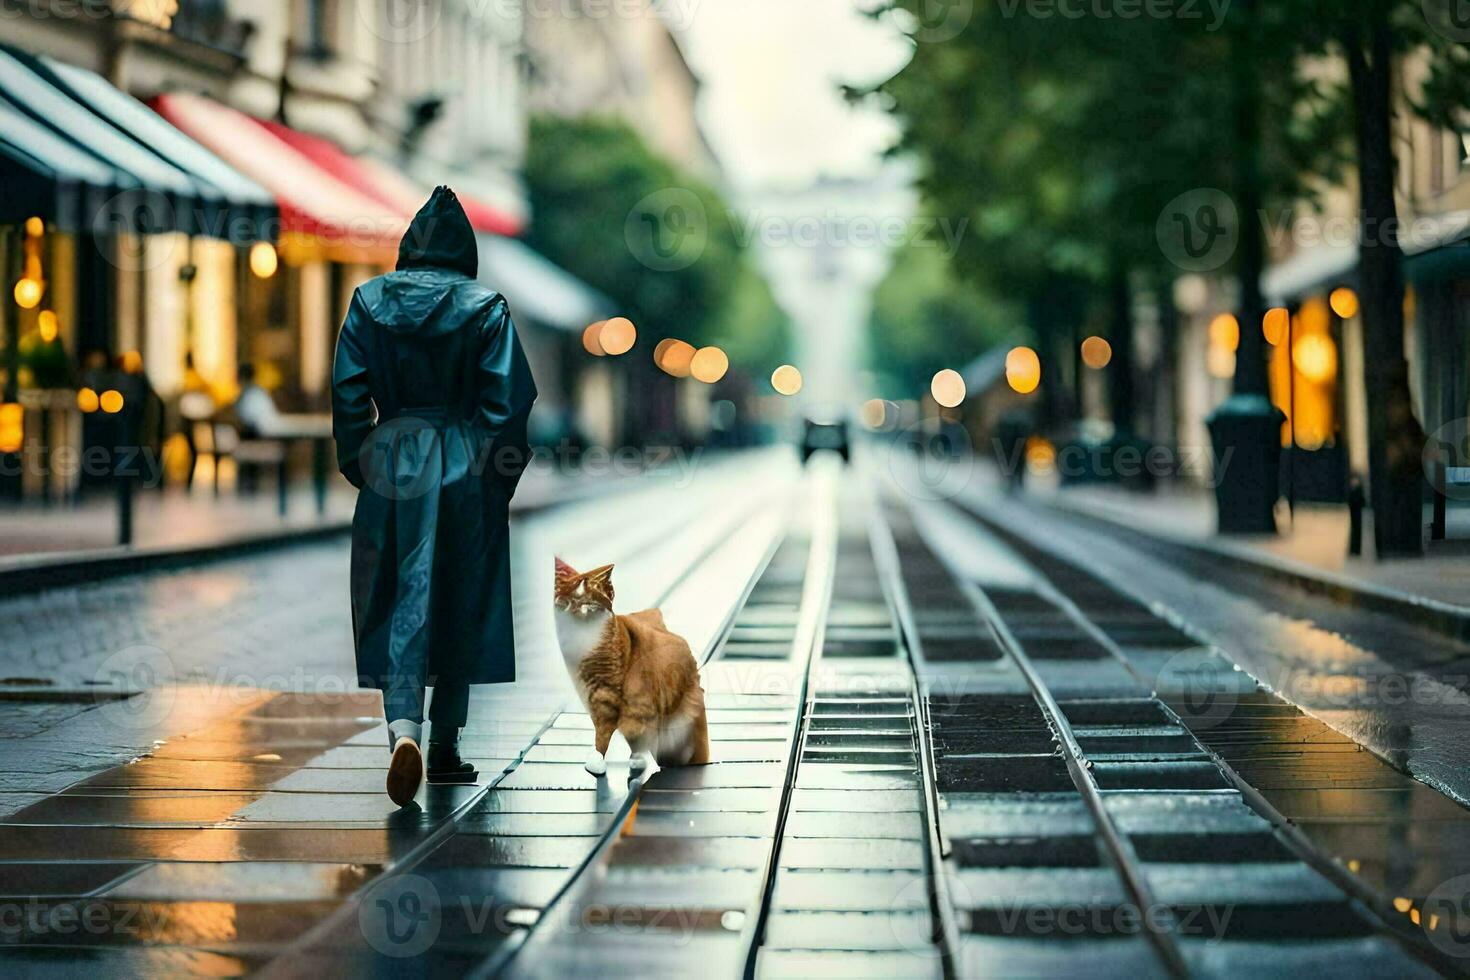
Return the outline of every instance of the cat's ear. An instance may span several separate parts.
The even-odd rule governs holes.
[[[609,564],[587,572],[585,578],[589,588],[606,593],[610,599],[614,593],[611,581],[611,575],[615,565]]]
[[[557,555],[555,558],[555,575],[558,579],[578,576],[576,570]]]

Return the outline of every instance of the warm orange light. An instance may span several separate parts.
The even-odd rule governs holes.
[[[803,381],[801,371],[789,363],[776,368],[771,377],[771,383],[776,392],[784,396],[795,396],[801,389]]]
[[[1081,343],[1081,356],[1084,363],[1088,368],[1099,369],[1104,368],[1110,363],[1113,353],[1110,343],[1105,339],[1099,336],[1090,336]]]
[[[254,243],[249,250],[249,266],[253,275],[261,279],[269,279],[278,271],[279,259],[277,251],[272,243],[263,241]]]
[[[85,413],[92,413],[97,411],[99,407],[99,397],[95,390],[88,387],[84,387],[77,392],[77,403],[79,410]]]
[[[1206,364],[1207,372],[1213,377],[1223,379],[1233,378],[1236,366],[1236,351],[1211,344],[1206,350]]]
[[[1028,438],[1025,449],[1025,457],[1027,466],[1029,470],[1038,474],[1047,474],[1051,472],[1055,465],[1057,454],[1054,444],[1042,436],[1034,435]]]
[[[55,341],[59,333],[59,325],[58,318],[55,312],[51,310],[42,310],[38,316],[38,331],[43,342],[48,343]]]
[[[1290,326],[1290,312],[1284,308],[1278,307],[1267,311],[1263,319],[1262,329],[1266,341],[1273,346],[1277,346],[1285,342],[1288,338]]]
[[[31,237],[40,237],[44,232],[45,228],[43,220],[37,216],[32,216],[26,220],[25,225],[26,234]]]
[[[713,384],[722,379],[728,370],[729,364],[727,355],[717,347],[710,346],[699,349],[692,358],[690,366],[691,375],[701,382]]]
[[[103,412],[110,414],[115,414],[121,411],[124,406],[124,398],[120,391],[114,389],[110,389],[100,394],[99,405]]]
[[[1328,381],[1335,376],[1337,369],[1337,349],[1331,338],[1321,334],[1311,334],[1296,341],[1292,351],[1293,361],[1301,375],[1310,382],[1320,383]]]
[[[141,353],[135,350],[131,350],[124,353],[121,357],[121,365],[124,372],[130,374],[139,374],[143,369],[143,362]]]
[[[1318,296],[1304,301],[1298,311],[1296,318],[1296,332],[1300,334],[1319,333],[1327,333],[1330,329],[1330,312],[1329,305],[1322,297]]]
[[[0,452],[11,453],[20,451],[24,441],[24,407],[17,403],[0,404]]]
[[[1329,303],[1333,311],[1344,320],[1349,320],[1356,316],[1361,308],[1358,296],[1351,288],[1341,287],[1332,292],[1329,299]]]
[[[607,321],[598,321],[589,325],[583,332],[582,341],[584,348],[588,353],[598,357],[605,356],[606,352],[602,347],[599,339],[602,328]]]
[[[1009,386],[1018,393],[1025,394],[1033,392],[1039,385],[1041,377],[1041,367],[1039,357],[1033,349],[1020,345],[1009,352],[1006,359],[1006,375]]]
[[[930,393],[936,403],[945,408],[954,408],[962,404],[966,396],[966,387],[963,377],[954,369],[942,369],[935,374],[931,380]]]
[[[38,305],[42,297],[43,291],[42,283],[33,278],[27,277],[19,280],[14,287],[14,300],[22,309],[33,309]]]
[[[1209,339],[1211,345],[1233,353],[1238,350],[1240,339],[1240,333],[1239,320],[1231,313],[1222,313],[1214,318],[1209,325]]]
[[[625,317],[616,317],[605,321],[598,335],[599,345],[607,355],[618,356],[630,351],[636,342],[636,329],[633,323]]]
[[[660,342],[655,348],[654,357],[655,364],[665,372],[677,378],[689,377],[691,369],[691,362],[696,352],[693,346],[684,341],[672,338],[668,338]]]

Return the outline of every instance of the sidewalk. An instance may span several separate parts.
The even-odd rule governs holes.
[[[1284,519],[1279,536],[1222,537],[1216,534],[1215,498],[1208,489],[1175,486],[1148,493],[1131,492],[1118,487],[1093,485],[1080,487],[1028,489],[1034,499],[1159,536],[1366,589],[1383,590],[1454,606],[1470,615],[1470,564],[1457,552],[1441,551],[1422,558],[1378,561],[1370,557],[1348,557],[1349,517],[1346,505],[1298,505],[1294,517]],[[1371,522],[1365,532],[1365,547],[1371,551]]]
[[[334,475],[330,481],[324,510],[318,514],[313,488],[308,479],[290,486],[287,514],[279,514],[275,489],[269,486],[250,496],[227,490],[216,497],[207,487],[140,492],[135,496],[132,552],[168,551],[217,547],[263,538],[349,527],[358,493],[343,479]],[[117,502],[110,494],[100,493],[74,504],[52,503],[0,504],[0,571],[53,562],[56,558],[119,555]],[[575,478],[534,470],[525,475],[512,505],[515,510],[537,509],[566,496]]]

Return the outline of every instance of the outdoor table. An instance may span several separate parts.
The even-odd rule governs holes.
[[[259,438],[280,441],[288,446],[299,443],[310,443],[312,447],[312,477],[317,513],[324,514],[326,507],[329,447],[333,437],[331,415],[327,413],[291,413],[279,415],[258,433]],[[278,509],[283,516],[287,510],[287,484],[284,476],[279,482]]]

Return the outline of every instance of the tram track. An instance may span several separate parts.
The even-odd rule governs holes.
[[[1014,710],[1012,666],[1043,713],[1092,821],[1086,835],[1102,843],[1155,954],[1154,968],[1115,954],[1126,947],[1115,938],[1092,946],[1092,968],[1107,973],[1137,972],[1184,976],[1226,976],[1267,954],[1299,971],[1352,961],[1360,971],[1416,976],[1459,969],[1380,911],[1340,864],[1326,857],[1270,806],[1155,693],[1151,679],[1130,660],[1122,642],[1162,648],[1195,646],[1182,623],[1048,562],[1019,532],[981,519],[969,537],[957,532],[954,520],[926,518],[910,539],[939,563],[986,627],[988,638],[968,653],[944,649],[939,660],[922,664],[928,727],[935,749],[950,871],[964,887],[958,976],[1007,970],[1028,975],[1062,970],[1080,954],[1058,954],[1032,942],[1054,934],[1002,916],[978,885],[1003,881],[1013,871],[972,870],[1028,866],[1034,893],[1041,893],[1092,860],[1078,835],[1082,825],[1057,830],[1035,820],[1023,839],[997,839],[998,827],[1021,828],[984,813],[997,792],[1022,786],[1044,800],[1060,787],[1040,777],[1048,752],[1018,734],[1020,715],[1010,714],[1004,733],[995,718]],[[977,550],[1012,565],[991,575],[971,557]],[[1065,813],[1038,802],[1029,808],[1065,825]],[[1000,556],[982,536],[1010,545],[1021,562]],[[904,553],[902,566],[912,576],[925,559]],[[947,505],[915,503],[909,509],[940,513]],[[1086,590],[1086,608],[1069,594],[1073,587]]]

